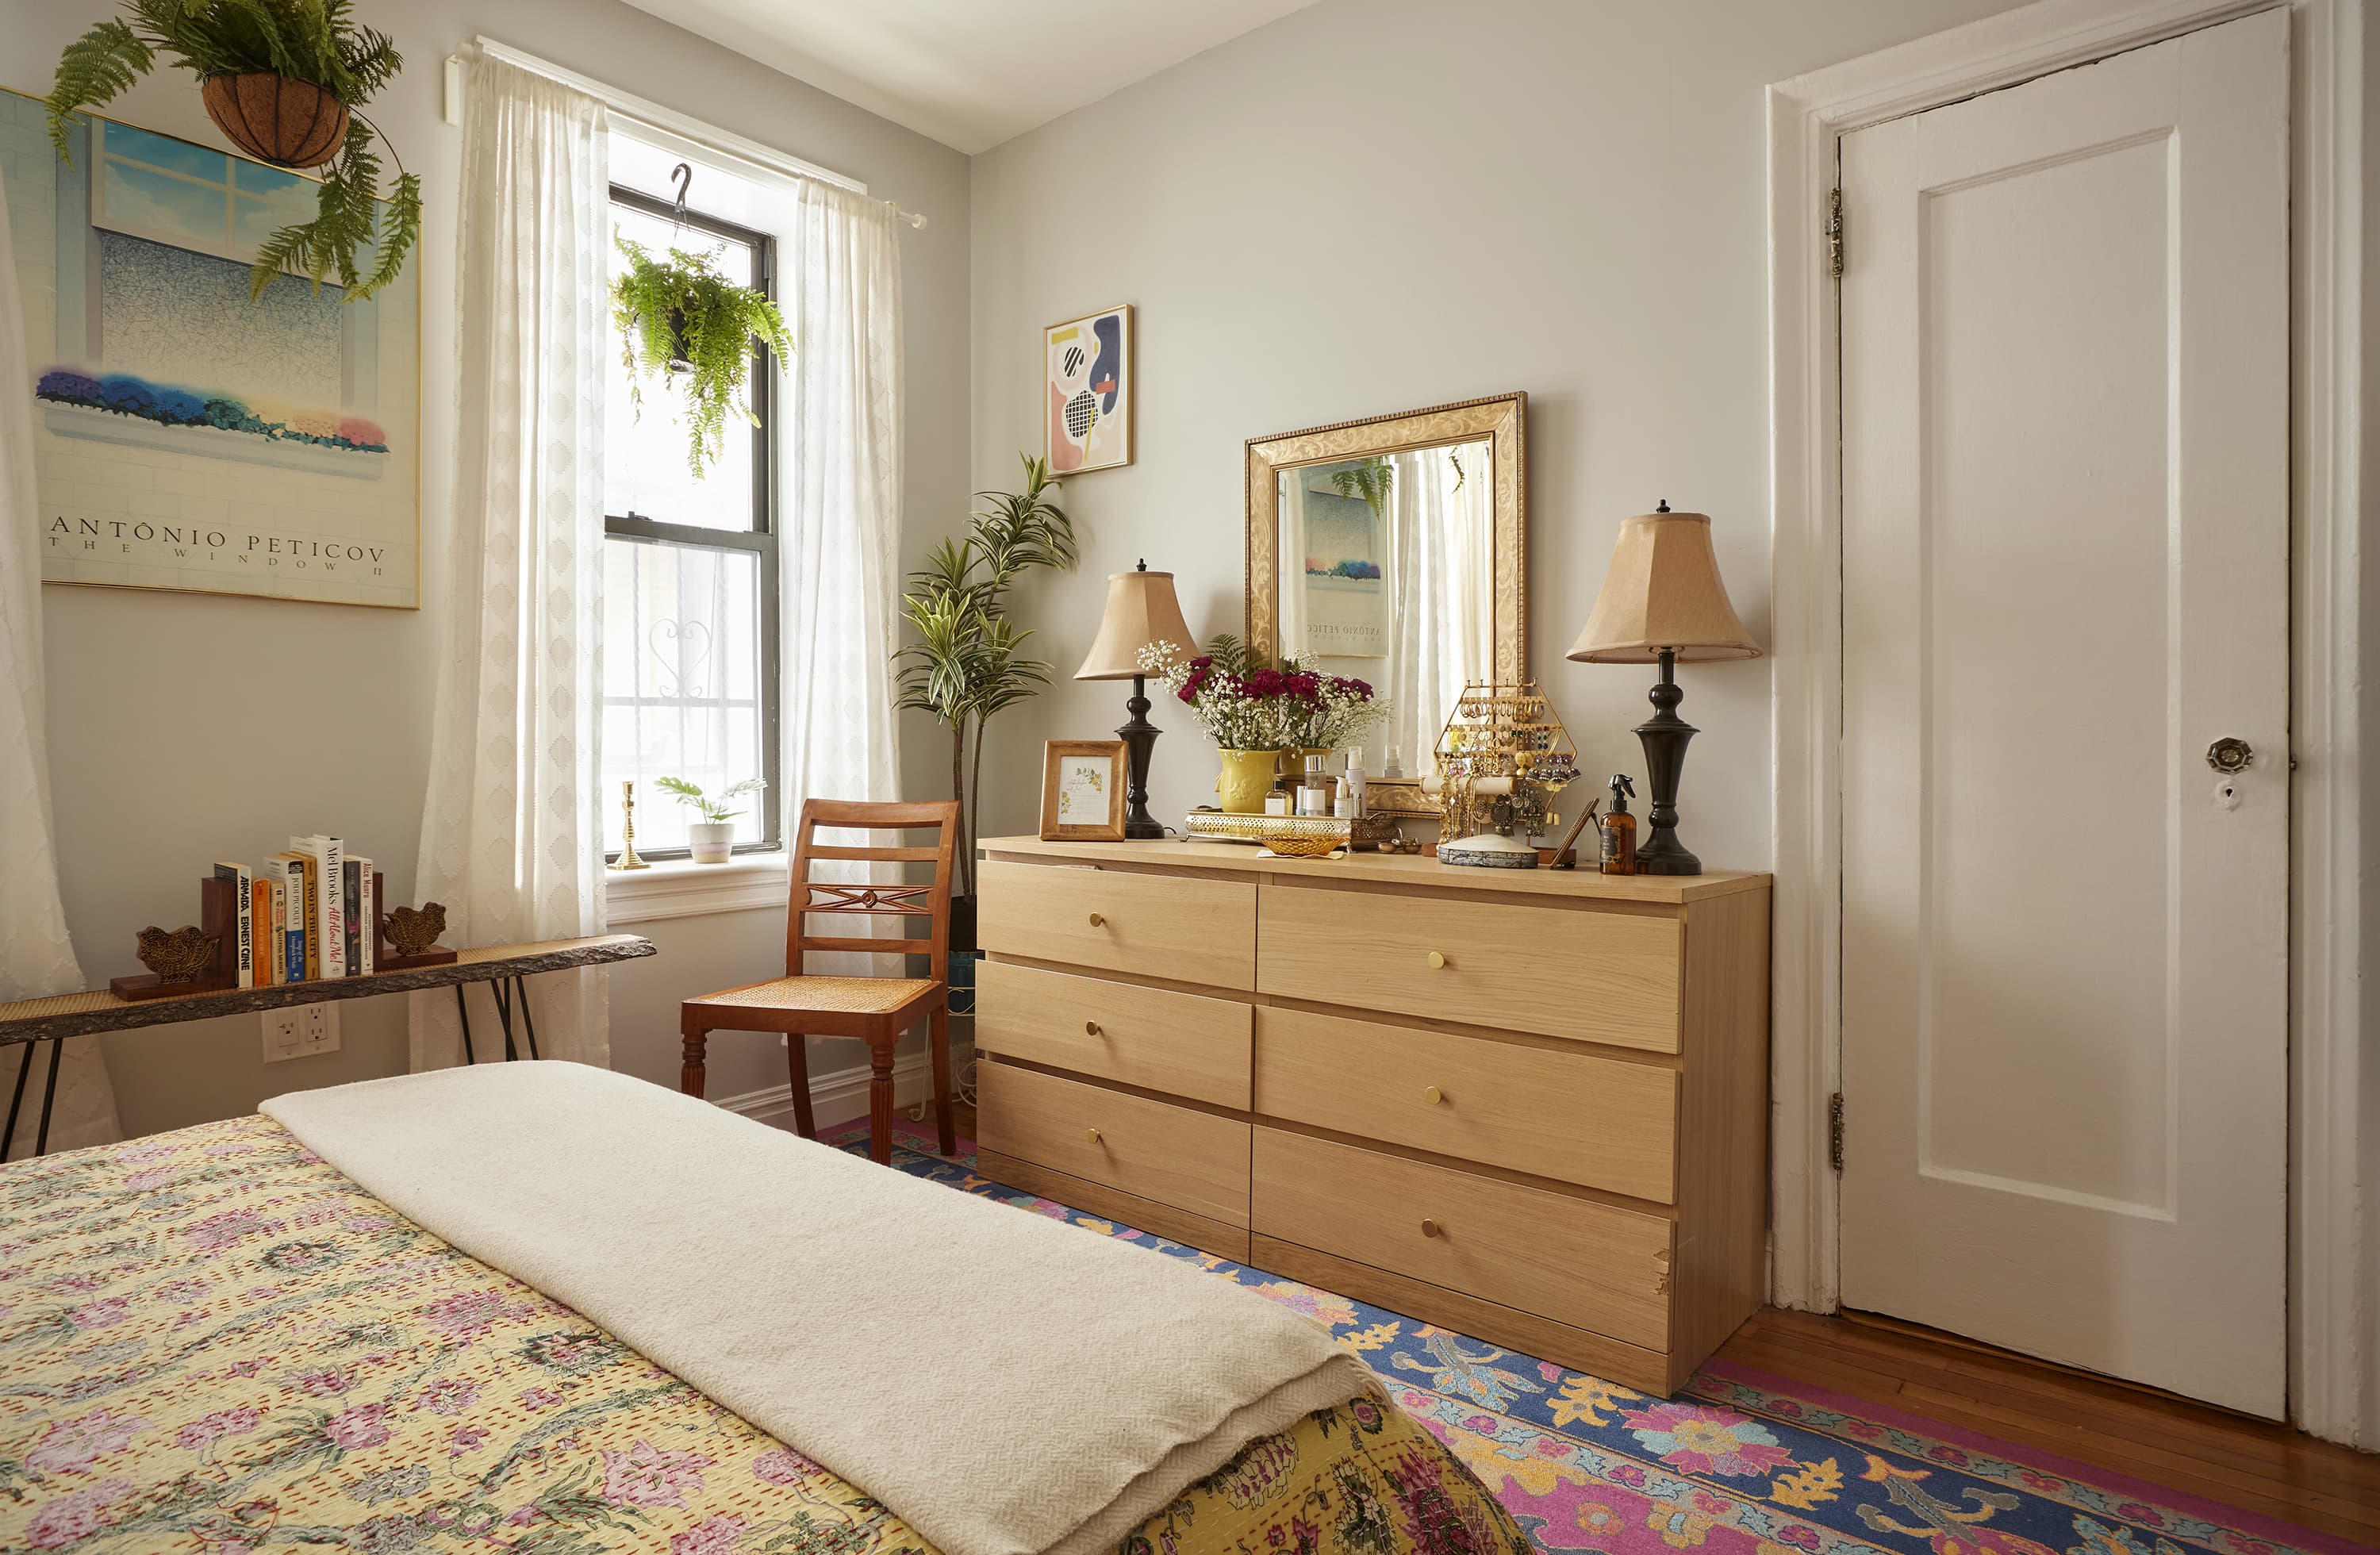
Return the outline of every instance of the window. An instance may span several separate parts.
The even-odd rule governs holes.
[[[739,781],[761,777],[770,788],[734,800],[736,850],[779,849],[777,702],[778,552],[771,467],[775,365],[757,345],[748,395],[757,425],[730,419],[721,455],[699,480],[689,470],[687,432],[673,391],[655,381],[642,383],[639,416],[615,329],[606,410],[606,558],[604,705],[605,849],[616,856],[622,844],[619,783],[636,783],[638,852],[648,858],[684,856],[697,812],[659,789],[658,778],[681,777],[714,796]],[[672,247],[712,255],[722,270],[773,295],[773,239],[762,233],[688,211],[681,226],[670,203],[616,185],[612,189],[614,231],[656,254]]]

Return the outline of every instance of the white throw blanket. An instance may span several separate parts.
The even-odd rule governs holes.
[[[948,1555],[1090,1555],[1113,1544],[1251,1440],[1363,1391],[1369,1373],[1318,1328],[1196,1267],[890,1170],[630,1077],[563,1062],[523,1062],[441,1070],[276,1097],[261,1110],[377,1197],[463,1251],[565,1303],[745,1418],[876,1497]]]

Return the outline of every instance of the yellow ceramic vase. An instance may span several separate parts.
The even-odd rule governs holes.
[[[1281,753],[1277,750],[1244,750],[1225,748],[1218,750],[1222,768],[1216,785],[1224,812],[1237,814],[1264,814],[1266,796],[1272,791],[1278,772]]]

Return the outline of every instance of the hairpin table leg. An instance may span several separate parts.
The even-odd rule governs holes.
[[[476,1064],[476,1056],[473,1049],[465,994],[466,984],[458,983],[455,985],[461,1027],[461,1033],[467,1057],[467,1063]]]
[[[498,978],[490,982],[491,994],[498,1014],[504,1039],[504,1058],[508,1063],[518,1058],[514,1037],[512,1016],[512,990],[504,979]]]
[[[51,1055],[38,1125],[35,1156],[45,1154],[62,1054],[63,1039],[53,1039],[51,1042]]]
[[[524,977],[516,975],[514,979],[517,1000],[530,1058],[537,1061],[540,1057],[529,1004],[528,996]]]
[[[5,1131],[0,1131],[0,1162],[6,1161],[12,1148],[28,1078],[34,1061],[37,1042],[20,1044],[21,1060],[7,1115]]]

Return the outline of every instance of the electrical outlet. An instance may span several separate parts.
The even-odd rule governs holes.
[[[334,1051],[340,1048],[337,1003],[326,1002],[270,1010],[262,1014],[263,1058],[267,1063]]]

